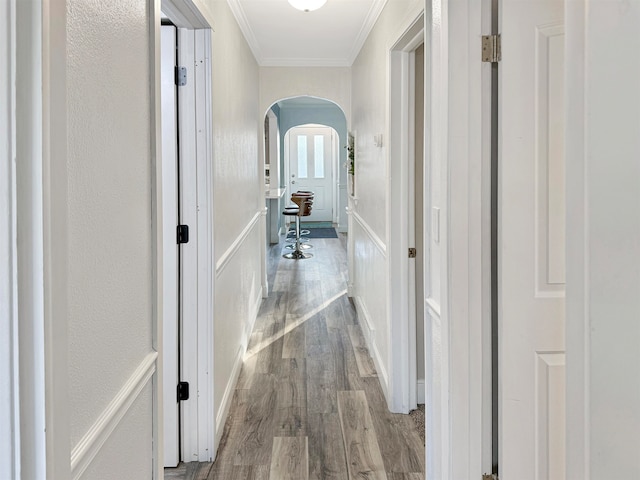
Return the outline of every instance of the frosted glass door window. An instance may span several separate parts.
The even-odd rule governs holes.
[[[324,164],[324,149],[325,135],[314,135],[314,177],[319,179],[325,177]]]
[[[298,178],[308,178],[308,171],[307,164],[308,166],[307,145],[307,137],[301,134],[298,138]]]

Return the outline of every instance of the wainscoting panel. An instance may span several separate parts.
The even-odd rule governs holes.
[[[116,425],[113,431],[101,447],[99,452],[86,468],[85,472],[74,471],[72,478],[86,480],[117,479],[150,479],[150,470],[154,459],[152,447],[153,443],[151,418],[149,414],[152,408],[152,383],[148,382],[144,387],[125,414],[121,422]]]
[[[261,256],[257,254],[264,245],[264,239],[260,233],[260,220],[261,212],[257,212],[216,264],[216,279],[214,297],[214,411],[216,422],[216,433],[215,450],[220,441],[233,393],[260,304],[262,300],[261,263]]]
[[[255,213],[254,217],[251,220],[245,227],[239,236],[235,240],[229,248],[225,251],[216,264],[216,277],[220,276],[231,260],[238,252],[245,242],[250,234],[254,232],[259,219],[262,214],[262,210]]]
[[[380,253],[382,255],[386,257],[387,251],[386,243],[382,241],[365,220],[359,215],[357,211],[353,210],[352,209],[351,213],[354,219],[362,230],[376,247]]]
[[[354,250],[354,273],[352,293],[355,299],[361,325],[370,353],[374,360],[385,396],[389,399],[389,381],[388,377],[389,367],[389,328],[387,314],[388,293],[386,246],[364,220],[356,212],[352,211],[352,215],[355,220],[352,224],[352,231]]]
[[[126,383],[92,426],[73,449],[71,453],[71,468],[72,478],[76,480],[85,477],[85,472],[96,458],[105,453],[105,445],[110,442],[110,438],[122,423],[127,430],[133,428],[129,422],[121,422],[125,418],[131,418],[135,421],[144,423],[143,428],[149,431],[149,442],[151,442],[151,418],[149,414],[151,410],[151,380],[156,371],[157,352],[152,352],[147,355]],[[147,392],[144,402],[147,406],[142,409],[142,415],[130,415],[130,411],[142,395],[143,390]],[[116,457],[107,455],[111,460]],[[97,478],[92,475],[85,478]],[[151,452],[150,448],[144,450]]]
[[[374,362],[382,390],[387,400],[389,397],[389,384],[386,363],[381,356],[376,344],[376,331],[372,324],[371,317],[361,297],[356,297],[355,302],[359,320],[362,331],[364,337],[371,356]]]

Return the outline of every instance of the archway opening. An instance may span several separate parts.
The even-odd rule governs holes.
[[[331,169],[333,183],[329,199],[332,213],[330,220],[338,232],[346,233],[348,229],[346,212],[347,200],[347,173],[345,165],[347,158],[347,120],[343,109],[334,102],[325,99],[309,96],[298,96],[290,98],[284,98],[273,103],[265,113],[264,120],[264,147],[260,168],[264,169],[265,189],[269,198],[267,204],[268,210],[273,210],[274,217],[268,213],[267,237],[271,243],[277,241],[277,235],[283,231],[284,223],[277,213],[289,200],[291,189],[298,184],[291,184],[288,161],[289,146],[288,135],[291,129],[307,125],[328,127],[334,131],[336,140],[331,147],[334,151]],[[278,202],[274,201],[273,196],[278,196]]]

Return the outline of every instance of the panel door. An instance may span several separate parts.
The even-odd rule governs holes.
[[[565,478],[565,378],[565,343],[564,339],[565,295],[565,247],[564,124],[564,53],[563,0],[501,0],[502,61],[499,65],[499,88],[500,116],[498,269],[499,273],[499,361],[500,368],[499,419],[499,456],[501,480],[557,480]]]
[[[301,190],[313,191],[315,195],[311,216],[305,217],[304,221],[322,221],[329,222],[333,220],[333,162],[334,154],[332,129],[328,127],[296,127],[291,130],[289,136],[290,145],[289,149],[290,165],[289,192]]]
[[[163,390],[164,410],[164,462],[166,467],[176,467],[179,462],[179,405],[177,399],[177,387],[179,379],[178,348],[178,327],[179,317],[178,290],[179,286],[178,269],[179,252],[176,240],[176,228],[179,222],[178,217],[177,154],[177,103],[175,81],[176,49],[176,28],[172,26],[161,26],[161,98],[162,132],[163,244]]]

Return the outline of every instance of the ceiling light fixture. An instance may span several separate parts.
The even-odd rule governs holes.
[[[288,0],[289,3],[295,8],[302,11],[307,12],[316,10],[320,8],[325,4],[327,0]]]

